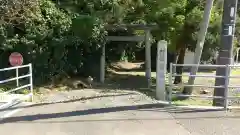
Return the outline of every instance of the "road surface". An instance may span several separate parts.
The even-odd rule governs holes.
[[[183,109],[168,107],[158,103],[140,94],[132,93],[120,93],[120,94],[100,96],[93,96],[80,99],[76,99],[69,101],[41,104],[29,105],[20,107],[22,110],[8,118],[4,119],[0,122],[1,126],[0,127],[1,134],[22,135],[100,135],[167,135],[240,135],[239,129],[240,119],[237,112],[231,112],[227,113],[219,111],[203,112],[199,110]],[[69,97],[69,94],[62,93],[57,96],[51,96],[53,97],[50,101],[60,97],[64,98]],[[76,96],[76,93],[71,94]]]

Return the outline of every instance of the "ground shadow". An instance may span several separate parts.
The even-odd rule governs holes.
[[[20,116],[7,118],[0,121],[0,124],[9,123],[25,121],[31,121],[45,119],[57,118],[61,118],[75,116],[91,115],[96,114],[106,113],[115,112],[126,111],[142,109],[147,108],[162,108],[166,106],[162,104],[144,104],[142,105],[124,106],[113,107],[105,108],[101,108],[91,109],[75,111],[68,112],[54,113],[46,114],[30,115]]]
[[[180,109],[176,107],[172,107],[168,108],[168,105],[162,104],[156,103],[158,104],[146,104],[138,105],[126,106],[122,106],[103,108],[97,108],[93,109],[81,110],[65,112],[55,113],[41,114],[31,115],[27,115],[12,117],[7,118],[0,121],[0,124],[10,123],[21,122],[32,122],[38,120],[43,120],[57,118],[63,118],[77,116],[92,115],[106,113],[118,112],[125,111],[129,111],[133,110],[140,111],[147,111],[151,110],[152,111],[156,111],[155,109],[157,109],[157,111],[167,112],[170,110],[172,112],[179,113],[183,113],[198,112],[201,110],[197,110],[191,109],[192,110],[186,109]],[[226,118],[240,118],[239,116],[226,116],[224,117],[216,115],[215,116],[203,117],[197,117],[199,116],[194,117],[190,117],[178,118],[179,119],[203,119],[201,118],[207,119]],[[138,118],[140,120],[172,120],[175,118],[171,117],[164,117],[162,118],[153,118],[155,119],[147,118]],[[218,110],[202,110],[202,112],[216,111],[220,111]],[[136,119],[124,119],[127,120],[137,120],[137,117]],[[54,121],[47,121],[50,123],[54,123]],[[115,120],[115,121],[119,121],[122,119],[117,119],[119,120]],[[110,120],[108,121],[113,121],[114,119]],[[84,120],[87,121],[89,120]],[[57,121],[60,122],[62,121]]]
[[[99,84],[92,87],[95,89],[103,90],[103,92],[105,92],[117,90],[125,90],[136,91],[144,94],[151,97],[155,97],[155,92],[154,92],[155,87],[154,85],[151,88],[147,88],[147,78],[144,76],[139,75],[123,74],[115,72],[110,71],[107,73],[107,77],[104,83],[105,84]],[[155,78],[152,78],[153,85],[154,84],[155,84],[156,80]]]

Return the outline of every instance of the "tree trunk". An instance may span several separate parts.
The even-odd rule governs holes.
[[[184,64],[184,59],[186,50],[186,46],[184,45],[180,50],[177,62],[177,64]],[[177,84],[182,83],[182,76],[176,76],[174,82],[174,84]],[[176,69],[176,74],[177,74],[181,75],[183,72],[183,67],[181,66],[177,66]]]
[[[176,53],[174,53],[168,52],[167,61],[167,72],[170,72],[170,65],[171,63],[175,63],[176,61],[176,55],[177,57]]]

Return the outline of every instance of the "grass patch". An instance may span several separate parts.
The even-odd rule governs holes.
[[[8,92],[9,91],[17,88],[16,84],[12,83],[7,83],[5,84],[1,84],[0,88],[0,92],[3,93],[4,92]],[[30,92],[31,91],[27,88],[24,88],[24,89],[13,91],[15,92],[10,92],[13,94],[29,94]],[[24,86],[20,84],[19,88],[20,86]]]

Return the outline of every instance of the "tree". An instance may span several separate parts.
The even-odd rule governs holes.
[[[191,44],[193,40],[192,35],[198,28],[198,24],[202,10],[203,2],[196,0],[190,1],[184,0],[180,0],[182,1],[172,1],[172,2],[169,6],[169,7],[163,9],[160,13],[158,20],[158,22],[162,29],[163,25],[164,25],[165,31],[162,31],[164,37],[162,38],[166,38],[170,40],[172,50],[178,53],[177,62],[179,64],[183,64],[186,49],[190,47],[191,49],[192,45]],[[183,70],[181,66],[177,67],[176,71],[178,74],[182,74],[182,70]],[[182,82],[182,78],[179,76],[180,77],[176,77],[174,83],[178,83]],[[170,20],[164,21],[169,18],[173,18]],[[169,38],[165,37],[168,36]]]
[[[10,0],[4,1],[6,0],[0,0],[0,8],[1,24],[10,23],[14,24],[18,24],[27,20],[28,18],[29,17],[34,15],[32,14],[37,6],[38,6],[39,2],[38,0]]]
[[[1,0],[0,13],[2,17],[3,23],[0,27],[0,50],[2,59],[7,59],[9,54],[13,51],[17,51],[23,54],[25,62],[29,62],[33,63],[34,69],[35,80],[42,82],[52,80],[66,74],[71,76],[78,75],[92,75],[90,69],[97,70],[89,67],[97,66],[97,62],[91,62],[99,58],[101,45],[106,43],[105,39],[107,34],[121,35],[122,34],[132,35],[137,34],[142,34],[142,31],[127,30],[129,31],[108,31],[103,27],[107,24],[111,24],[132,23],[136,24],[157,23],[160,27],[152,33],[154,40],[167,40],[169,44],[168,48],[171,53],[179,52],[178,63],[183,63],[185,49],[194,50],[198,28],[198,23],[200,22],[203,9],[204,2],[197,0],[144,0],[70,0],[43,0],[39,1],[27,0],[15,0],[5,1]],[[128,43],[125,45],[114,43],[109,43],[106,53],[108,58],[114,58],[121,59],[118,55],[125,51],[126,57],[134,59],[135,53],[144,50],[144,44]],[[218,46],[216,45],[218,33],[216,27],[210,27],[209,32],[207,36],[205,45],[208,49],[204,49],[203,53],[211,55],[211,50],[215,50]],[[9,65],[2,60],[0,66],[5,67]],[[180,73],[181,69],[176,70]]]

